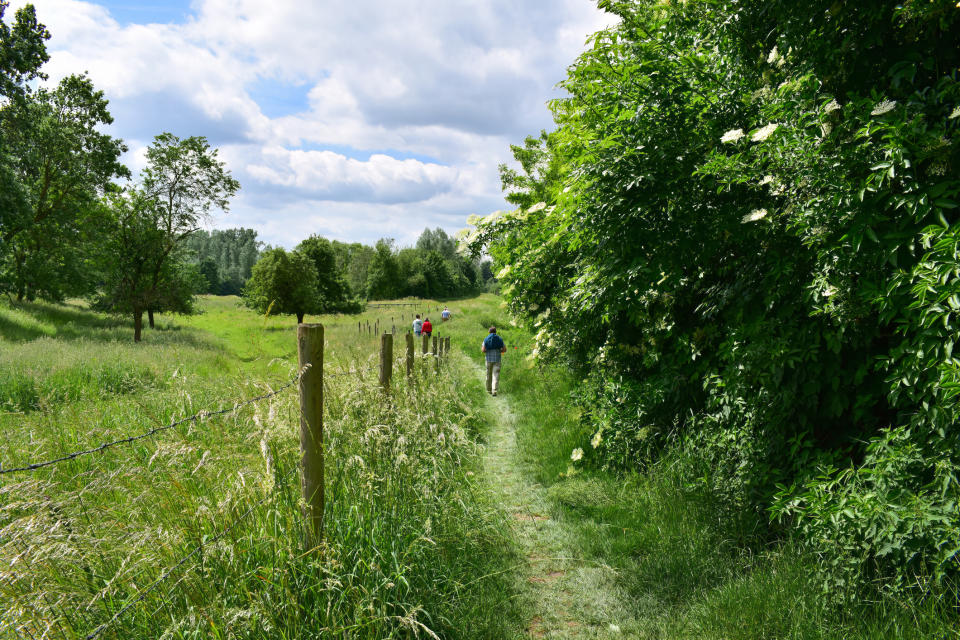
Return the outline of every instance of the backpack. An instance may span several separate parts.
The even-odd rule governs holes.
[[[484,340],[484,345],[487,351],[498,351],[504,347],[504,343],[502,339],[499,335],[495,334],[489,334]]]

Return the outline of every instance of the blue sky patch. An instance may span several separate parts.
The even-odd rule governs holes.
[[[134,24],[153,24],[184,23],[193,12],[191,5],[191,0],[171,0],[144,2],[137,0],[100,0],[98,4],[108,9],[112,17],[119,23],[123,25]]]
[[[249,95],[259,106],[263,114],[270,118],[276,118],[304,112],[309,110],[309,102],[308,95],[312,85],[305,82],[300,84],[280,81],[272,78],[262,78],[247,87]]]

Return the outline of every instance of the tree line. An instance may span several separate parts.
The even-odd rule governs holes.
[[[301,323],[306,314],[358,312],[366,299],[392,299],[404,297],[447,298],[473,294],[490,285],[494,278],[488,262],[458,254],[458,243],[439,227],[433,230],[426,228],[413,247],[397,248],[391,239],[382,239],[372,247],[359,243],[344,243],[314,235],[302,241],[291,253],[279,247],[266,250],[252,269],[252,274],[243,291],[245,303],[260,312],[295,314]]]
[[[877,592],[941,594],[960,576],[960,363],[954,352],[960,301],[960,81],[960,14],[954,0],[853,2],[773,0],[704,1],[604,0],[599,4],[619,18],[617,25],[595,34],[562,83],[567,95],[550,103],[557,127],[512,147],[517,168],[501,167],[502,183],[516,209],[475,219],[467,243],[493,256],[509,307],[537,331],[536,357],[565,363],[584,378],[580,399],[592,435],[583,447],[594,465],[640,469],[668,455],[680,460],[685,483],[714,497],[726,518],[742,519],[762,537],[793,536],[816,558],[824,590],[840,600]]]

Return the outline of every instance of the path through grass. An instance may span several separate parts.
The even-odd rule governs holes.
[[[632,632],[636,626],[626,594],[618,587],[615,568],[584,556],[578,542],[578,524],[570,521],[555,508],[546,488],[535,481],[521,460],[517,448],[515,415],[511,408],[510,393],[504,393],[495,398],[487,396],[487,407],[494,420],[484,458],[484,466],[490,485],[498,492],[503,505],[509,514],[514,538],[526,562],[519,576],[518,591],[524,594],[529,614],[526,627],[528,636],[535,638],[596,638],[621,637]]]

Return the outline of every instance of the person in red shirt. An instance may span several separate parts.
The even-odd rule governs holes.
[[[425,318],[421,328],[421,335],[424,335],[429,338],[432,332],[432,324],[429,319],[430,318]]]

